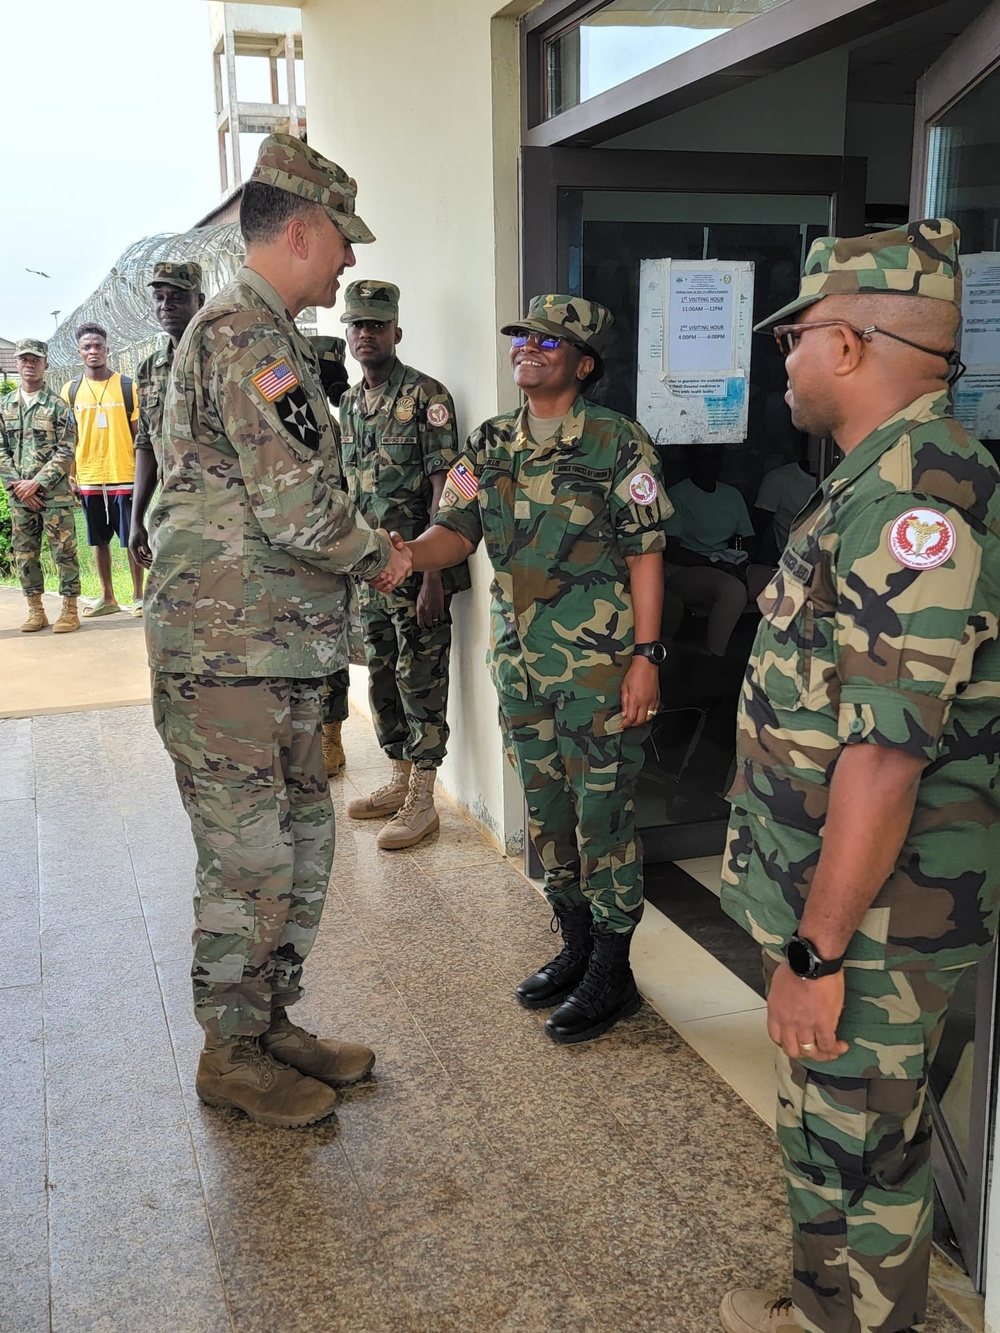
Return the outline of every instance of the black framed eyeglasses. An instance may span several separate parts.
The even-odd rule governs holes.
[[[531,331],[527,333],[520,333],[511,336],[511,348],[523,348],[531,341],[540,349],[551,351],[557,350],[562,344],[564,340],[559,337],[551,335],[543,335]]]
[[[967,368],[961,360],[957,350],[946,352],[924,346],[877,326],[870,326],[860,329],[844,320],[829,320],[777,325],[770,330],[781,353],[786,358],[795,347],[802,334],[812,329],[835,327],[847,328],[861,340],[869,342],[874,334],[879,334],[932,356],[945,360],[950,369],[945,381],[951,386],[965,374]]]

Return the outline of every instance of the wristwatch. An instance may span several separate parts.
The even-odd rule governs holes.
[[[665,645],[661,642],[651,642],[647,643],[635,644],[633,650],[634,655],[648,658],[657,665],[664,663],[667,657],[667,651]]]
[[[834,974],[840,970],[843,964],[845,955],[831,960],[823,959],[812,942],[803,936],[795,934],[788,941],[784,948],[784,955],[790,969],[797,976],[803,979],[812,980]]]

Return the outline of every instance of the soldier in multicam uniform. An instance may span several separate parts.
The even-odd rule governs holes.
[[[395,350],[403,334],[398,322],[399,288],[389,282],[353,281],[347,289],[343,315],[349,348],[365,374],[340,403],[342,458],[350,495],[369,522],[413,539],[428,527],[438,508],[446,475],[459,456],[454,403],[444,385],[398,360]],[[452,594],[471,587],[465,562],[444,573],[424,572],[386,596],[362,585],[359,590],[372,712],[378,741],[391,764],[390,781],[346,807],[351,819],[387,819],[377,838],[379,848],[393,850],[414,846],[440,826],[433,795],[436,773],[446,753]]]
[[[13,551],[19,580],[28,602],[28,618],[19,628],[26,633],[41,630],[49,624],[43,605],[44,582],[40,560],[43,532],[47,536],[58,573],[62,608],[52,632],[65,633],[79,629],[78,600],[81,591],[75,518],[77,503],[70,485],[76,446],[76,423],[73,411],[45,385],[48,344],[28,337],[15,343],[16,364],[21,380],[20,388],[0,399],[0,481],[7,490],[12,522]]]
[[[146,609],[155,722],[172,760],[197,847],[193,984],[195,1013],[206,1034],[195,1085],[200,1098],[211,1105],[239,1108],[261,1123],[290,1127],[314,1123],[334,1110],[336,1088],[367,1076],[375,1057],[365,1046],[318,1039],[289,1021],[285,1009],[299,998],[303,963],[315,939],[331,870],[334,840],[332,810],[322,757],[320,722],[323,679],[343,664],[345,576],[379,574],[392,586],[409,574],[409,561],[364,523],[342,488],[331,423],[314,353],[292,321],[306,305],[333,306],[343,270],[355,262],[351,244],[374,239],[354,210],[356,186],[341,169],[295,138],[277,133],[264,140],[239,210],[248,259],[231,284],[200,310],[179,344],[167,392],[162,435],[162,487],[150,521],[153,561]]]
[[[129,550],[135,560],[148,569],[152,561],[144,519],[159,479],[163,409],[172,364],[180,337],[204,303],[201,265],[192,261],[162,261],[155,263],[149,285],[152,289],[154,310],[157,320],[168,336],[167,345],[145,358],[136,371],[136,385],[139,397],[140,417],[134,441],[135,455],[135,472]]]
[[[514,381],[527,397],[526,407],[490,420],[473,433],[459,462],[451,469],[433,529],[410,544],[415,569],[446,567],[468,556],[483,537],[494,570],[489,661],[498,694],[505,747],[525,789],[531,838],[545,870],[545,890],[564,937],[561,954],[517,987],[517,997],[528,1008],[558,1007],[546,1022],[546,1032],[558,1042],[578,1042],[597,1036],[641,1006],[629,963],[630,940],[643,908],[642,867],[631,794],[643,760],[642,745],[659,701],[657,669],[663,586],[664,523],[672,511],[660,483],[658,459],[644,429],[614,411],[585,402],[580,392],[602,373],[601,354],[613,316],[604,306],[571,296],[549,295],[533,298],[527,318],[506,326]]]
[[[770,1037],[778,1044],[778,1135],[787,1175],[794,1244],[792,1298],[742,1289],[724,1298],[720,1318],[729,1333],[807,1329],[814,1333],[894,1333],[924,1329],[933,1197],[927,1080],[950,998],[965,969],[988,953],[995,933],[1000,872],[1000,799],[996,779],[1000,685],[1000,475],[988,453],[951,415],[948,385],[961,370],[955,350],[961,291],[957,228],[944,218],[856,239],[818,239],[808,257],[799,297],[759,327],[772,332],[786,356],[792,421],[804,432],[832,436],[846,455],[796,521],[776,575],[760,599],[763,616],[741,699],[731,824],[723,872],[723,905],[764,948]]]

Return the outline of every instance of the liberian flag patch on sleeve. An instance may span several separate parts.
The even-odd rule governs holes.
[[[471,500],[477,496],[479,485],[477,478],[464,462],[460,461],[449,472],[447,476],[447,483],[451,485],[465,498]]]
[[[285,358],[272,363],[252,377],[252,382],[266,401],[272,402],[299,384],[297,377]]]

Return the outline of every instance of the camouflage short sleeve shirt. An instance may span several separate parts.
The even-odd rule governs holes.
[[[455,405],[445,385],[397,360],[384,392],[370,413],[366,408],[364,380],[346,393],[340,403],[341,453],[349,494],[371,526],[399,532],[408,541],[426,530],[430,522],[433,474],[446,473],[459,458]],[[471,587],[467,563],[444,572],[445,589],[454,592]],[[420,574],[403,584],[396,595],[408,603],[420,588]]]
[[[162,428],[163,411],[175,348],[173,341],[168,341],[167,345],[144,359],[137,369],[135,380],[138,394],[140,414],[134,444],[135,450],[144,449],[152,450],[159,470],[161,449],[160,437]]]
[[[46,506],[70,506],[76,504],[69,483],[77,439],[76,418],[71,408],[44,384],[31,407],[25,406],[18,391],[5,395],[0,401],[0,483],[7,489],[20,480],[38,480]]]
[[[242,268],[232,283],[202,308],[179,341],[166,397],[162,434],[162,486],[149,523],[153,562],[148,584],[145,623],[151,665],[156,670],[209,675],[315,678],[344,667],[345,575],[372,577],[388,564],[389,542],[368,527],[343,489],[335,437],[314,353],[272,287],[253,270]]]
[[[928,395],[887,421],[847,456],[796,522],[775,577],[760,599],[763,616],[745,680],[738,724],[738,772],[729,797],[733,807],[724,872],[723,905],[764,944],[778,948],[795,931],[819,859],[833,769],[844,747],[862,743],[897,748],[929,761],[922,775],[913,822],[898,862],[851,944],[848,962],[871,967],[956,966],[973,961],[987,949],[995,928],[1000,877],[1000,658],[1000,474],[986,450],[950,416],[946,396]]]
[[[642,427],[619,414],[579,398],[553,438],[539,447],[528,434],[527,409],[491,419],[472,434],[461,458],[449,474],[436,520],[476,544],[483,538],[493,569],[489,663],[498,692],[516,698],[572,699],[614,697],[630,663],[633,643],[633,611],[626,557],[664,550],[663,526],[672,511],[664,491],[656,451]]]

